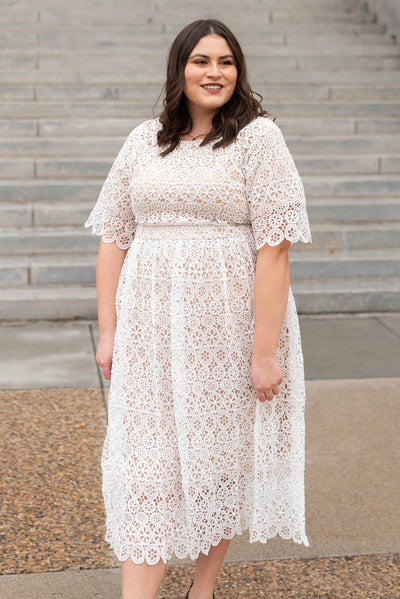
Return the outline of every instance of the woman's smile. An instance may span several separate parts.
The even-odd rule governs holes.
[[[201,86],[206,92],[214,94],[219,93],[223,88],[223,86],[219,84],[215,85],[216,84],[207,84]]]

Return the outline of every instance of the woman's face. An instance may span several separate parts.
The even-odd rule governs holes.
[[[218,35],[210,34],[201,38],[190,54],[185,67],[185,77],[184,92],[189,112],[193,114],[206,111],[214,116],[219,110],[233,95],[237,78],[237,70],[235,60],[231,50],[225,39]]]

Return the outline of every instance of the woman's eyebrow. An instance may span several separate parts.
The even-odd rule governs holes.
[[[200,54],[195,54],[190,57],[191,58],[199,57],[210,58],[208,55]],[[234,56],[230,54],[222,56],[218,57],[221,59],[228,58],[228,57],[234,59]]]

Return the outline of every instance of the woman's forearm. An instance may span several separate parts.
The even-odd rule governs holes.
[[[253,343],[253,356],[261,359],[276,355],[282,326],[287,304],[289,288],[290,271],[288,251],[290,246],[290,242],[285,242],[279,247],[273,247],[263,246],[258,253],[255,272],[254,285],[254,299],[255,321]]]
[[[96,272],[96,281],[99,329],[100,337],[110,337],[114,336],[116,325],[115,297],[121,270],[127,251],[119,248],[116,243],[106,243],[101,240],[98,254]]]

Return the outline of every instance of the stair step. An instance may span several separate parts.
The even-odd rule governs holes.
[[[318,250],[311,252],[300,252],[294,253],[291,248],[291,281],[302,279],[315,280],[338,278],[349,278],[353,279],[356,273],[357,278],[384,277],[400,277],[400,247],[388,249],[347,250],[325,251]]]
[[[96,281],[96,274],[95,270],[96,262],[96,255],[78,256],[35,256],[30,259],[30,276],[31,284],[35,285],[80,284],[94,285]]]
[[[285,43],[289,45],[302,44],[305,46],[315,46],[319,45],[336,46],[341,44],[348,45],[355,45],[364,44],[369,45],[396,46],[395,40],[391,36],[387,34],[385,29],[384,34],[380,33],[356,32],[341,32],[333,30],[322,32],[316,32],[311,36],[303,31],[289,31],[284,35]]]
[[[96,253],[91,254],[77,255],[43,255],[28,257],[18,257],[14,256],[5,258],[0,257],[0,287],[17,286],[23,286],[29,284],[38,286],[49,285],[94,285],[96,281]]]
[[[400,247],[400,221],[386,222],[381,222],[363,223],[321,223],[319,222],[311,223],[312,239],[312,244],[298,244],[297,250],[305,253],[309,253],[319,249],[327,248],[331,251],[335,251],[339,249],[345,249],[349,250],[365,248],[396,248]]]
[[[249,56],[247,60],[249,71],[256,80],[258,71],[261,75],[265,69],[272,70],[277,69],[281,71],[299,69],[304,69],[353,71],[398,70],[400,66],[400,57],[323,57],[319,58],[313,57],[306,57],[298,58],[289,56],[277,57],[268,55],[263,57],[255,57]],[[40,56],[36,58],[14,57],[0,58],[0,69],[11,68],[17,68],[22,69],[27,67],[52,70],[56,70],[61,64],[63,68],[88,69],[92,71],[115,68],[125,68],[132,64],[132,56],[128,53],[120,56],[107,56],[101,57],[84,54],[80,57],[73,57],[69,55],[57,56]],[[165,60],[161,57],[154,57],[148,56],[145,61],[140,62],[136,70],[136,78],[143,78],[151,71],[157,79],[164,77],[165,71]]]
[[[311,224],[316,222],[329,223],[339,222],[346,223],[361,223],[385,221],[400,221],[400,197],[396,198],[379,198],[379,202],[376,198],[340,198],[318,199],[312,198],[307,200],[307,210]]]
[[[354,278],[355,272],[358,278],[385,277],[400,277],[400,248],[367,250],[337,250],[333,252],[329,250],[316,250],[308,253],[297,251],[295,244],[291,250],[291,281],[339,278]],[[18,256],[0,257],[0,286],[4,287],[30,284],[38,286],[45,285],[69,285],[73,284],[94,285],[96,278],[95,268],[97,253],[90,254],[66,255],[59,254],[55,255]]]
[[[0,204],[0,221],[2,227],[27,227],[33,225],[34,222],[33,217],[33,204],[30,202],[5,202]]]
[[[365,312],[387,312],[400,310],[400,278],[384,280],[364,280],[355,278],[351,280],[344,279],[309,281],[294,281],[292,287],[298,312],[302,314],[316,314],[344,312],[354,313]]]
[[[0,38],[0,46],[9,49],[17,47],[21,50],[37,47],[46,49],[63,47],[68,51],[73,51],[77,48],[107,49],[111,50],[123,47],[128,48],[137,47],[142,51],[148,49],[156,53],[168,48],[174,37],[174,33],[156,32],[157,33],[136,31],[134,37],[129,29],[119,30],[117,35],[111,28],[78,30],[58,30],[52,29],[48,30],[38,27],[36,33],[25,29],[19,30],[15,28],[11,31],[3,33]],[[303,48],[314,48],[321,47],[321,52],[326,53],[328,46],[350,48],[356,46],[365,46],[367,52],[371,47],[390,48],[397,48],[390,36],[372,33],[337,32],[332,28],[327,32],[320,33],[316,32],[312,36],[301,30],[287,30],[278,32],[276,26],[268,32],[268,50],[274,50],[276,46],[284,45]],[[265,34],[252,30],[250,34],[243,31],[241,37],[242,46],[246,50],[245,54],[254,47],[262,48],[265,43]]]
[[[144,32],[136,31],[134,36],[129,27],[116,31],[111,28],[98,29],[94,30],[90,28],[68,30],[36,28],[36,32],[29,29],[15,27],[11,30],[0,35],[0,46],[10,54],[19,49],[24,57],[25,52],[35,48],[39,51],[57,50],[61,47],[68,52],[75,52],[85,48],[99,51],[106,49],[112,51],[122,48],[138,48],[141,52],[148,51],[159,53],[168,49],[174,37],[176,32],[167,33],[160,31],[154,32],[150,31]],[[398,49],[390,36],[373,33],[338,31],[333,27],[322,32],[314,31],[312,36],[303,28],[294,29],[282,28],[277,25],[272,27],[264,23],[264,27],[268,28],[268,51],[273,51],[278,47],[298,47],[305,52],[309,49],[321,47],[321,54],[328,53],[328,48],[348,48],[365,46],[367,52],[373,47]],[[255,48],[261,50],[265,45],[265,31],[259,32],[253,28],[250,34],[242,31],[241,40],[246,56]]]
[[[179,14],[167,10],[155,11],[150,5],[145,11],[136,10],[136,5],[126,5],[124,13],[114,10],[97,10],[95,15],[86,10],[78,10],[74,7],[62,15],[63,19],[62,25],[76,25],[80,27],[86,23],[95,23],[101,25],[120,26],[123,15],[126,20],[134,19],[135,26],[140,25],[142,31],[145,26],[156,25],[163,23],[176,24],[183,20],[187,22],[198,15],[198,6],[188,3],[185,7],[180,6]],[[345,23],[376,23],[376,17],[374,13],[364,11],[334,10],[324,7],[324,10],[308,10],[307,12],[299,10],[296,15],[296,21],[300,23],[325,23],[329,20],[333,25]],[[282,7],[267,7],[263,6],[264,18],[269,17],[269,23],[276,23],[293,24],[293,12],[289,10],[282,10]],[[60,26],[60,11],[54,10],[50,7],[44,7],[40,12],[40,23],[52,25],[56,28]],[[246,13],[250,23],[257,23],[257,13]],[[240,19],[241,15],[236,11],[231,11],[230,18],[234,21]],[[221,11],[221,4],[217,7],[213,6],[214,9]],[[6,11],[5,18],[12,17]]]
[[[99,195],[105,177],[97,180],[89,179],[38,179],[0,180],[0,202],[29,201],[58,201],[67,198],[71,201],[93,200]],[[302,178],[307,198],[334,197],[373,197],[378,198],[383,195],[395,197],[400,195],[400,175],[380,174],[374,175],[302,175]]]
[[[71,102],[84,101],[93,101],[97,102],[115,100],[136,102],[141,105],[153,105],[158,95],[156,87],[121,85],[104,86],[100,85],[62,86],[42,86],[12,85],[0,87],[0,101],[24,101],[36,99],[38,101],[57,101],[64,99]],[[318,101],[359,102],[396,102],[400,95],[400,85],[385,86],[370,88],[366,88],[366,83],[351,87],[337,84],[325,85],[321,84],[287,85],[272,84],[267,88],[258,85],[257,90],[269,103],[278,103],[286,101],[294,101],[303,102],[307,100],[314,102]]]
[[[153,104],[140,104],[133,102],[111,101],[83,102],[30,102],[22,101],[17,103],[9,101],[2,103],[1,107],[3,119],[27,119],[44,118],[48,119],[69,118],[89,118],[88,114],[97,119],[115,117],[147,120],[153,117],[152,108],[156,101],[156,96]],[[332,104],[312,102],[304,103],[283,102],[279,104],[263,100],[263,107],[275,116],[279,125],[279,119],[288,117],[293,118],[305,117],[326,118],[390,117],[400,118],[400,103],[363,103],[337,102]],[[156,105],[154,115],[155,116],[161,112]],[[257,87],[253,84],[253,88],[257,91]]]
[[[341,23],[302,21],[298,22],[292,17],[291,21],[270,24],[271,30],[286,32],[308,32],[310,36],[316,33],[346,33],[350,36],[352,34],[358,35],[362,33],[377,34],[385,34],[386,28],[385,24],[375,23]],[[176,21],[177,22],[163,24],[161,29],[167,33],[175,34],[179,29],[187,24],[186,20]],[[254,31],[260,34],[263,30],[268,36],[268,24],[260,19]],[[232,18],[230,20],[230,25],[232,29],[238,31],[239,27],[243,27],[243,23],[240,21],[241,17],[236,21]]]
[[[87,219],[96,199],[91,201],[69,202],[32,203],[32,208],[33,216],[35,225],[40,227],[47,226],[74,226],[81,227]]]
[[[126,136],[98,137],[94,136],[88,137],[26,137],[15,138],[3,137],[0,149],[0,157],[13,158],[26,158],[34,155],[39,165],[41,159],[47,157],[67,159],[72,158],[91,160],[103,160],[110,162],[110,157],[115,157],[125,141]],[[322,135],[306,136],[289,134],[286,139],[286,143],[294,155],[306,159],[305,155],[326,156],[335,155],[373,155],[378,152],[382,154],[394,154],[400,152],[400,137],[396,135],[363,135],[359,134],[345,135]]]
[[[81,286],[36,287],[31,285],[24,288],[20,287],[0,289],[0,320],[6,321],[21,320],[34,320],[38,319],[53,320],[88,319],[92,320],[97,318],[97,312],[96,289],[92,286]]]
[[[44,227],[59,226],[64,227],[75,226],[80,228],[86,220],[94,204],[95,199],[90,201],[70,202],[71,201],[33,202],[8,202],[0,203],[0,221],[2,229],[9,227]]]
[[[48,253],[70,253],[93,252],[98,250],[99,242],[99,236],[88,233],[84,230],[83,223],[81,228],[66,227],[52,228],[30,227],[10,228],[0,230],[0,255],[30,255]]]
[[[322,6],[320,0],[287,0],[286,6],[293,8],[293,6],[310,10],[319,8],[333,10],[357,10],[361,12],[367,12],[365,4],[360,5],[359,0],[325,0]],[[165,5],[145,5],[139,2],[138,7],[138,13],[144,12],[147,14],[152,10],[163,11]],[[281,0],[263,0],[260,3],[263,9],[281,8]],[[87,0],[84,7],[95,7],[98,11],[107,10],[108,5],[95,0]],[[125,10],[126,6],[126,0],[113,0],[113,10]],[[63,12],[63,0],[52,0],[51,6],[53,11],[59,10]],[[180,4],[181,10],[189,10],[193,5],[191,0],[181,0]],[[219,0],[217,7],[232,8],[232,3],[228,0]],[[212,8],[216,4],[210,0],[203,0],[203,5],[207,8]],[[244,0],[244,5],[247,5],[246,0]]]
[[[199,18],[199,10],[197,4],[189,4],[185,9],[180,6],[178,12],[167,10],[153,13],[149,10],[141,12],[137,10],[137,2],[126,6],[123,11],[99,11],[97,7],[94,12],[87,10],[86,5],[84,11],[76,11],[69,6],[69,11],[52,11],[44,8],[39,12],[33,11],[31,16],[27,12],[17,15],[2,13],[3,21],[10,28],[25,29],[31,21],[32,28],[41,31],[51,30],[58,31],[74,29],[83,33],[88,29],[110,29],[117,34],[130,28],[132,33],[163,32],[175,34],[191,20]],[[257,30],[272,28],[286,30],[305,29],[310,30],[314,26],[316,31],[335,31],[383,33],[387,30],[384,25],[376,22],[375,13],[361,12],[347,13],[323,10],[305,11],[297,10],[295,20],[293,16],[293,9],[288,11],[268,10],[261,6],[261,10],[246,11],[246,25],[253,27]],[[229,25],[233,31],[243,28],[243,16],[240,11],[233,11],[230,4],[229,9]],[[226,10],[219,4],[213,4],[212,9],[215,17],[226,18]]]
[[[307,205],[310,222],[335,223],[339,222],[346,223],[363,223],[383,221],[400,221],[400,198],[384,198],[373,198],[308,198]],[[23,227],[72,226],[81,227],[86,220],[95,202],[95,197],[93,200],[76,202],[64,201],[38,202],[8,202],[0,203],[0,220],[2,228],[9,227]]]
[[[73,70],[59,68],[57,71],[36,70],[23,72],[10,69],[0,69],[0,82],[9,84],[61,86],[74,85],[78,86],[95,85],[134,85],[139,89],[146,89],[153,90],[156,99],[161,91],[164,76],[159,78],[155,72],[152,77],[139,75],[137,70],[133,71],[128,68],[121,69],[117,71],[109,70],[93,71],[87,70],[81,73]],[[284,86],[296,84],[300,86],[307,85],[332,85],[364,86],[367,92],[371,83],[371,71],[332,71],[311,69],[307,70],[286,70],[266,69],[262,63],[257,71],[250,72],[250,77],[253,87],[264,88],[267,92],[271,85],[280,85]],[[400,86],[400,75],[398,71],[373,71],[374,77],[374,86]]]
[[[0,230],[0,255],[8,256],[13,255],[31,255],[49,253],[76,253],[97,251],[99,243],[99,236],[93,235],[89,231],[84,229],[83,222],[81,227],[32,227],[4,228]],[[400,221],[385,223],[381,222],[375,223],[312,223],[311,227],[313,239],[313,244],[299,244],[296,250],[304,252],[311,252],[317,249],[327,248],[332,251],[339,249],[376,248],[397,248],[400,244]]]
[[[375,23],[377,19],[375,13],[365,12],[347,12],[327,10],[323,11],[316,10],[304,12],[299,10],[296,14],[296,23],[313,23],[317,24],[321,23],[325,24],[328,20],[332,25],[333,29],[337,23]],[[283,23],[288,24],[292,24],[294,19],[292,11],[284,10],[274,10],[271,14],[270,22],[277,24]]]
[[[351,136],[331,136],[295,137],[288,137],[286,141],[292,152],[299,154],[312,154],[323,155],[334,154],[351,155],[352,159],[361,153],[366,154],[372,154],[376,152],[389,154],[400,150],[400,139],[398,135],[378,135],[374,136],[360,135],[353,135]]]
[[[294,7],[311,11],[314,9],[343,11],[347,11],[351,12],[355,10],[362,13],[367,12],[365,4],[360,5],[359,0],[325,0],[322,6],[320,0],[297,0],[293,6],[293,0],[288,0],[285,6],[292,8]],[[127,6],[126,0],[113,0],[112,5],[93,0],[86,0],[85,5],[86,9],[95,8],[99,14],[104,13],[123,11],[122,15],[133,16],[128,12],[126,12]],[[164,4],[157,5],[138,3],[136,11],[133,14],[163,14]],[[25,11],[26,3],[22,2],[6,3],[5,4],[5,14],[18,14],[22,11]],[[45,7],[46,12],[64,14],[65,5],[62,0],[52,0],[51,6]],[[277,9],[282,10],[282,6],[279,0],[263,0],[261,4],[262,9]],[[193,6],[191,0],[184,0],[179,3],[182,10],[190,10]],[[232,8],[232,4],[226,0],[219,0],[218,7],[225,8]],[[203,0],[203,5],[207,8],[212,8],[216,3],[209,0]],[[81,7],[74,5],[74,12],[81,12]],[[169,6],[165,4],[165,9]]]
[[[379,202],[374,198],[332,198],[322,199],[308,198],[307,205],[308,212],[311,223],[361,223],[396,220],[400,221],[400,197],[396,198],[379,198]],[[35,226],[39,227],[54,226],[74,226],[81,227],[86,220],[94,204],[95,199],[90,201],[72,202],[55,201],[51,202],[26,202],[0,203],[0,221],[2,227],[24,227]]]
[[[400,311],[400,279],[379,280],[337,279],[330,281],[294,281],[292,287],[299,314],[333,313],[340,312],[375,312]],[[42,287],[32,286],[0,289],[0,320],[6,321],[21,320],[21,314],[25,320],[40,319],[53,320],[88,319],[92,320],[97,318],[96,289],[92,286],[46,286]]]
[[[84,41],[77,36],[74,43],[68,40],[69,46],[60,45],[61,40],[57,40],[57,45],[48,45],[42,42],[39,46],[36,42],[29,46],[17,47],[12,45],[2,49],[2,56],[6,61],[6,57],[58,57],[62,64],[64,58],[79,60],[84,60],[88,57],[95,59],[126,59],[128,51],[130,55],[134,52],[137,59],[150,59],[165,60],[165,56],[173,37],[166,37],[154,36],[151,41],[147,38],[138,39],[129,35],[119,41],[118,45],[109,46],[97,42],[96,37],[93,41],[98,45],[92,45],[86,34]],[[346,57],[347,58],[364,57],[379,58],[399,58],[400,50],[398,46],[392,45],[387,47],[380,44],[343,44],[320,46],[322,45],[284,44],[283,39],[281,44],[271,45],[268,49],[268,55],[276,58],[280,57],[311,58],[315,57],[336,58]],[[264,39],[254,36],[243,43],[246,59],[251,58],[258,59],[264,45]]]
[[[326,197],[357,197],[362,196],[379,198],[381,195],[400,196],[400,177],[396,175],[333,175],[319,176],[303,175],[302,179],[307,197],[311,198]]]
[[[18,138],[55,137],[119,137],[125,139],[131,130],[143,122],[144,118],[120,118],[116,117],[101,119],[48,119],[42,118],[38,120],[14,120],[0,121],[0,137]],[[287,118],[279,119],[279,125],[286,138],[297,136],[313,135],[317,136],[328,135],[354,136],[361,135],[373,136],[380,135],[392,135],[400,133],[400,117],[393,117],[372,119],[368,118],[313,118],[309,117]]]
[[[120,22],[116,21],[114,14],[94,17],[88,13],[88,17],[92,19],[92,24],[87,23],[84,18],[65,11],[61,14],[55,14],[53,21],[46,21],[46,13],[40,13],[40,21],[34,16],[31,20],[27,14],[18,19],[5,18],[2,13],[3,23],[7,23],[7,28],[23,34],[27,30],[39,32],[61,32],[73,29],[84,37],[86,31],[105,30],[111,31],[116,35],[130,31],[132,36],[147,34],[151,35],[166,34],[176,35],[190,20],[190,14],[180,10],[178,17],[172,13],[166,13],[160,16],[151,23],[146,16],[142,18],[135,14],[134,21],[128,19],[126,14],[120,17]],[[366,18],[345,22],[345,19],[334,20],[326,17],[324,13],[316,14],[317,18],[294,19],[292,14],[286,19],[276,19],[273,23],[273,12],[269,15],[265,12],[260,15],[260,11],[247,12],[248,27],[258,35],[263,31],[268,35],[269,30],[284,33],[288,32],[331,33],[344,33],[349,36],[354,35],[367,34],[384,35],[387,29],[386,25],[377,22],[369,21],[370,17],[366,12]],[[243,15],[232,12],[230,6],[229,26],[234,31],[240,31],[243,27]],[[193,12],[193,20],[198,18],[199,11],[197,7]],[[226,12],[221,11],[221,17],[226,20]],[[213,10],[214,14],[219,11]]]
[[[104,180],[77,180],[68,179],[64,180],[8,180],[0,181],[0,202],[31,201],[40,201],[63,200],[67,198],[71,201],[79,201],[97,198]]]
[[[0,257],[0,288],[3,287],[7,288],[11,286],[27,285],[30,283],[29,276],[29,258],[24,256]]]
[[[139,89],[144,88],[153,89],[155,98],[160,93],[164,77],[159,77],[155,72],[150,79],[148,71],[144,74],[130,68],[121,68],[117,70],[103,68],[99,71],[87,69],[83,72],[77,70],[67,69],[60,63],[57,70],[37,70],[15,71],[11,67],[0,69],[0,82],[9,84],[61,86],[66,85],[84,86],[89,85],[135,85]],[[269,86],[279,84],[283,86],[296,84],[301,86],[311,84],[340,85],[347,84],[353,86],[363,83],[366,88],[371,85],[371,71],[374,76],[374,85],[398,86],[400,82],[400,75],[398,71],[348,70],[331,71],[314,69],[302,70],[288,70],[282,71],[266,68],[261,58],[259,64],[254,67],[249,73],[253,87],[263,87],[268,90]]]
[[[45,179],[49,178],[53,179],[69,177],[75,178],[105,178],[113,162],[113,158],[85,158],[61,158],[55,159],[47,158],[15,158],[9,159],[0,157],[0,175],[4,180],[18,177],[22,179]],[[400,149],[398,153],[388,156],[356,156],[350,160],[346,157],[330,155],[322,156],[295,156],[297,168],[304,175],[343,174],[400,174]]]

